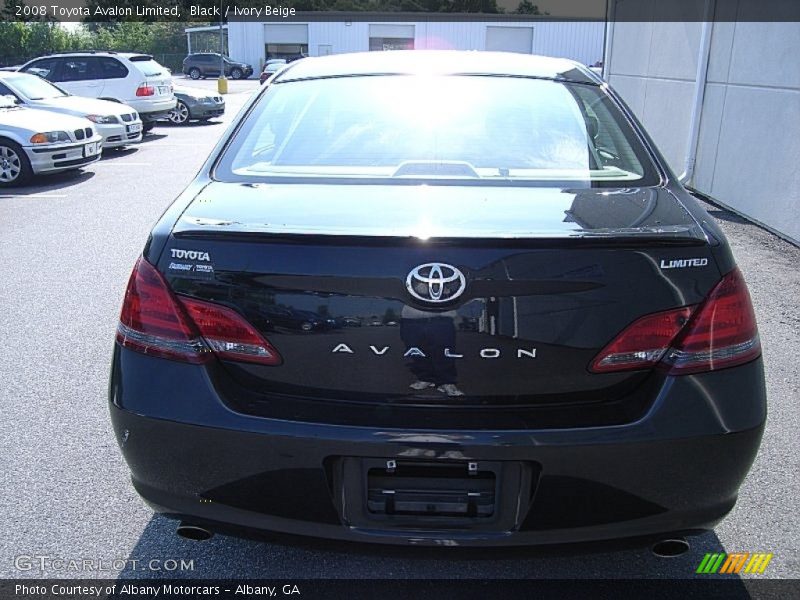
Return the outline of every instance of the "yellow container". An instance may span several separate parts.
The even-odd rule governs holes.
[[[221,94],[227,94],[228,92],[228,79],[223,76],[218,79],[218,92]]]

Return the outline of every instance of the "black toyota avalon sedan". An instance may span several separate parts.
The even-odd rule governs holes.
[[[401,51],[312,58],[292,63],[252,98],[193,181],[157,222],[130,277],[117,330],[110,384],[111,419],[136,489],[155,510],[181,521],[180,534],[200,539],[216,531],[273,531],[385,543],[454,545],[544,544],[630,538],[657,540],[709,530],[730,511],[759,446],[767,412],[759,336],[749,294],[722,232],[677,180],[624,102],[590,70],[570,61],[509,54]],[[289,315],[331,326],[294,326],[274,315]],[[338,326],[349,319],[363,327]]]

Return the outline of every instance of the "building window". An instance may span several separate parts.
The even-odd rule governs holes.
[[[303,57],[308,55],[308,44],[265,44],[265,56],[266,60],[277,59],[282,59],[291,60]]]
[[[394,38],[372,37],[371,36],[369,44],[369,51],[376,51],[401,50],[414,50],[414,39],[402,38]]]
[[[376,51],[399,50],[414,50],[415,30],[414,25],[391,24],[370,24],[369,29],[369,51]]]

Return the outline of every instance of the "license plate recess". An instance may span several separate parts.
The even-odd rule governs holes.
[[[526,513],[531,501],[535,467],[531,464],[517,461],[438,461],[343,457],[338,460],[334,472],[335,498],[344,521],[351,526],[369,528],[432,529],[436,530],[463,529],[482,531],[504,532],[516,529]]]

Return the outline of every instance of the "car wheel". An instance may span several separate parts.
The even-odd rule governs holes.
[[[190,117],[188,107],[183,101],[178,101],[175,108],[171,110],[168,116],[169,120],[174,124],[178,125],[182,125],[188,122]]]
[[[24,184],[32,175],[32,169],[27,156],[20,146],[9,140],[0,140],[0,187],[6,187]]]
[[[242,79],[243,75],[243,71],[239,68],[235,68],[231,70],[231,77],[236,80]]]
[[[145,122],[147,123],[143,123],[143,133],[146,133],[152,131],[152,130],[155,126],[155,122]]]
[[[191,79],[196,80],[200,79],[201,75],[200,69],[196,68],[191,68],[189,71],[189,75]]]

